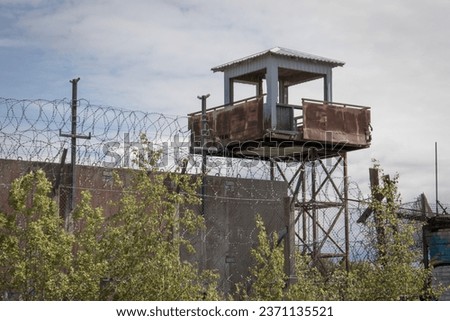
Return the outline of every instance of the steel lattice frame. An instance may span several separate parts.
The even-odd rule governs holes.
[[[307,158],[299,161],[297,169],[290,178],[278,163],[272,160],[273,167],[288,184],[291,201],[290,205],[292,218],[295,229],[295,248],[302,254],[310,255],[315,263],[326,269],[325,258],[344,263],[347,270],[349,266],[349,229],[348,185],[347,164],[347,155],[345,151],[330,157],[324,158]]]

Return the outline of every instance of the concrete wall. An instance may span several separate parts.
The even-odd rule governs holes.
[[[254,265],[249,250],[257,244],[256,215],[259,214],[262,218],[269,233],[275,232],[281,236],[286,230],[287,223],[285,219],[287,209],[285,205],[285,199],[287,195],[287,186],[285,182],[254,180],[218,177],[207,177],[206,184],[205,213],[206,231],[193,242],[197,250],[198,255],[197,260],[202,268],[217,270],[220,275],[220,289],[226,293],[234,292],[234,284],[239,283],[248,286],[249,267]]]
[[[285,232],[288,209],[286,207],[287,186],[286,182],[254,180],[219,177],[215,176],[206,178],[205,215],[206,229],[197,235],[191,236],[196,251],[195,255],[182,253],[183,258],[196,262],[201,269],[211,269],[220,273],[220,289],[226,293],[232,291],[236,283],[247,283],[249,268],[253,263],[250,254],[250,249],[257,244],[257,233],[255,221],[256,214],[260,214],[264,221],[268,232],[276,232],[280,235]],[[55,199],[60,205],[61,214],[67,207],[67,175],[70,171],[68,165],[60,168],[59,164],[8,160],[0,160],[0,211],[10,211],[7,201],[11,182],[15,179],[33,169],[42,168],[53,183],[61,173],[61,186],[57,189]],[[94,207],[102,207],[106,216],[111,214],[117,209],[109,202],[120,200],[121,190],[113,185],[112,170],[103,167],[83,166],[77,166],[77,189],[74,195],[76,203],[82,190],[89,190],[93,196],[92,201]],[[130,179],[129,170],[125,169],[116,170],[122,179],[126,181]],[[201,215],[201,205],[194,208]]]
[[[70,173],[70,165],[61,166],[54,163],[21,161],[13,160],[2,160],[0,162],[0,210],[6,211],[10,210],[8,204],[9,188],[13,180],[32,170],[41,169],[45,171],[49,180],[54,184],[59,175],[61,178],[61,184],[56,188],[54,200],[60,204],[61,214],[68,207],[67,200],[69,182],[67,173]],[[113,184],[112,170],[106,168],[91,166],[77,166],[76,170],[77,178],[77,187],[74,194],[75,203],[81,198],[81,191],[86,190],[90,191],[92,195],[92,203],[94,207],[103,207],[105,215],[110,215],[114,210],[114,206],[110,205],[110,201],[115,201],[119,199],[121,194],[121,190]],[[127,170],[117,170],[121,178],[126,181],[130,178]]]

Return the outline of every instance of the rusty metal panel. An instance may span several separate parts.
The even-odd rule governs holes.
[[[304,119],[303,132],[303,139],[309,141],[324,142],[328,144],[344,144],[361,147],[366,147],[370,145],[370,108],[365,108],[345,107],[345,106],[321,103],[303,102],[303,115]]]
[[[219,142],[222,144],[234,141],[244,142],[250,140],[261,139],[263,136],[263,99],[259,98],[251,101],[246,102],[233,106],[207,112],[207,120],[209,136],[207,138],[207,142]],[[201,114],[197,114],[190,117],[189,122],[189,128],[195,136],[195,140],[199,141],[201,132]]]

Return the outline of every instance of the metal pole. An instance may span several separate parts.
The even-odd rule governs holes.
[[[436,214],[440,213],[439,212],[439,207],[438,186],[438,160],[437,162],[438,156],[438,151],[437,142],[435,142],[435,194],[436,192],[435,196],[436,204],[435,203],[436,210]]]
[[[274,162],[272,158],[271,157],[269,161],[270,163],[270,180],[273,181],[275,180],[274,163]]]
[[[205,143],[207,134],[207,128],[206,105],[206,101],[210,94],[199,96],[198,97],[202,102],[202,119],[201,142],[202,164],[201,168],[202,178],[201,192],[202,198],[202,215],[205,216],[205,203],[206,183],[205,179],[206,173],[207,157]]]
[[[69,80],[72,84],[72,96],[71,109],[72,113],[71,134],[71,187],[72,189],[69,195],[70,212],[74,209],[74,196],[76,184],[75,172],[76,158],[76,153],[77,145],[76,147],[77,131],[77,106],[78,102],[77,95],[77,84],[80,78]]]
[[[347,272],[349,272],[350,268],[349,254],[350,252],[349,236],[350,232],[349,227],[349,219],[348,196],[348,178],[347,157],[347,153],[343,153],[342,158],[343,162],[344,180],[344,200],[343,198],[344,206],[345,228],[345,264]]]
[[[312,164],[311,173],[311,194],[312,216],[312,236],[313,248],[313,252],[312,256],[314,261],[317,259],[318,255],[317,251],[318,251],[317,243],[319,242],[317,241],[318,235],[317,220],[316,187],[316,161],[315,159],[310,163]]]
[[[71,213],[75,207],[75,197],[74,197],[76,186],[76,177],[75,173],[76,167],[77,142],[77,138],[86,139],[91,139],[91,133],[88,135],[77,135],[77,107],[78,103],[77,92],[77,84],[80,78],[76,78],[69,81],[72,83],[72,90],[71,113],[71,134],[63,133],[60,128],[59,135],[63,137],[71,137],[71,172],[69,178],[70,182],[70,186],[67,198],[66,212],[65,215],[66,228],[69,229],[70,219]]]
[[[308,235],[307,222],[308,224],[307,216],[307,212],[305,208],[307,202],[306,197],[306,172],[303,173],[301,185],[302,191],[302,206],[301,210],[302,216],[302,235],[304,243],[305,244],[307,244],[308,240]],[[302,250],[302,254],[306,254],[307,248],[305,245],[303,252]],[[305,161],[303,161],[301,167],[302,165],[304,172],[305,170]]]

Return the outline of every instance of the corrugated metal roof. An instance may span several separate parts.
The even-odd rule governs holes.
[[[210,69],[215,72],[219,71],[223,71],[234,65],[236,65],[244,62],[250,60],[267,55],[274,55],[285,56],[298,59],[305,60],[313,61],[322,63],[332,65],[332,67],[342,66],[346,63],[341,61],[327,58],[298,51],[281,47],[275,47],[258,53],[221,65]]]

